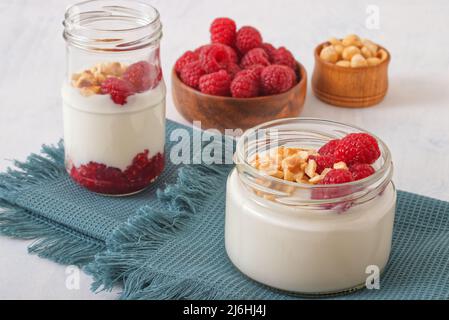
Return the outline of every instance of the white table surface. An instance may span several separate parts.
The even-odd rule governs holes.
[[[241,1],[221,0],[162,0],[149,2],[159,9],[164,25],[164,36],[161,50],[165,75],[169,74],[172,65],[179,55],[208,41],[208,27],[213,18],[219,16],[232,16],[239,25],[249,24],[258,27],[267,41],[288,47],[305,66],[310,77],[313,69],[313,47],[330,36],[342,36],[348,33],[357,33],[382,44],[390,50],[392,57],[390,72],[390,90],[384,102],[375,107],[359,110],[337,108],[323,104],[312,95],[309,88],[303,116],[320,117],[341,121],[360,126],[374,132],[384,140],[391,149],[396,168],[394,179],[398,188],[449,201],[449,21],[449,2],[444,0],[387,1],[375,0],[278,1],[262,0]],[[61,100],[59,90],[65,67],[65,53],[61,22],[66,6],[76,1],[66,0],[0,0],[0,130],[0,172],[10,164],[9,159],[23,159],[32,151],[38,150],[43,142],[57,142],[62,135]],[[89,291],[90,279],[82,274],[79,290],[67,290],[66,285],[66,267],[27,254],[26,248],[29,242],[4,238],[0,239],[0,299],[114,299],[117,292],[94,294]],[[365,24],[368,5],[376,5],[379,10],[379,29],[368,29]],[[167,116],[171,119],[184,122],[176,111],[168,93]]]

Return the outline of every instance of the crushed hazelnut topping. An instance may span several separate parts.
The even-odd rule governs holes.
[[[323,169],[321,173],[317,172],[318,165],[315,159],[309,157],[319,155],[317,151],[313,149],[284,147],[280,147],[260,154],[256,154],[250,164],[255,168],[270,176],[288,181],[300,183],[313,184],[317,184],[321,182],[329,171],[333,169],[341,169],[348,170],[348,165],[344,162],[339,162],[334,164],[333,167]]]
[[[348,170],[348,168],[345,162],[341,161],[342,162],[335,163],[333,167],[333,169],[341,169]]]
[[[109,77],[121,77],[126,70],[126,66],[118,62],[108,62],[95,65],[95,66],[90,69],[85,70],[80,73],[74,73],[71,78],[72,79],[71,83],[73,87],[78,88],[83,96],[89,96],[101,93],[101,84]]]

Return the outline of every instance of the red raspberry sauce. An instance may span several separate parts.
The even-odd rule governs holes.
[[[91,191],[98,193],[112,195],[121,195],[130,194],[141,190],[148,186],[153,180],[161,174],[164,168],[164,154],[158,153],[149,159],[149,150],[144,150],[144,152],[137,154],[130,165],[123,171],[117,168],[109,167],[104,164],[93,162],[77,167],[73,166],[70,171],[70,175],[74,181]]]

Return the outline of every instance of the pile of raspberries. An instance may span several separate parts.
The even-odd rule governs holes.
[[[284,47],[276,48],[271,43],[264,43],[258,30],[250,26],[243,26],[238,31],[234,21],[228,18],[217,18],[210,25],[211,43],[200,47],[193,51],[187,51],[178,59],[175,65],[175,70],[183,83],[206,94],[221,96],[231,96],[237,98],[247,98],[277,94],[285,92],[292,88],[299,80],[296,60],[290,51]]]

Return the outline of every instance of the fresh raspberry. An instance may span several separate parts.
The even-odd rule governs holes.
[[[275,47],[272,44],[268,43],[263,43],[261,47],[261,48],[265,50],[266,54],[267,53],[271,63],[272,61],[273,63],[273,58],[276,51],[277,51]]]
[[[231,63],[227,65],[226,70],[231,77],[233,79],[241,70],[241,69],[238,64],[234,63]]]
[[[162,74],[160,68],[156,66],[145,61],[140,61],[129,66],[123,75],[123,79],[129,82],[133,85],[136,92],[142,92],[152,88],[156,87],[162,78]]]
[[[351,182],[353,181],[353,177],[350,171],[349,170],[341,169],[333,169],[327,173],[321,183],[324,184],[340,184],[344,183]]]
[[[206,73],[211,73],[216,72],[222,69],[225,69],[228,64],[232,62],[229,49],[226,45],[218,44],[212,44],[204,48],[200,52],[200,62],[203,69]]]
[[[289,90],[294,84],[293,79],[295,78],[291,75],[295,73],[292,69],[286,66],[278,65],[270,65],[263,69],[261,75],[261,84],[264,94],[269,95],[277,94],[285,92]]]
[[[371,165],[367,164],[355,164],[351,166],[350,165],[349,170],[352,174],[354,180],[360,180],[365,178],[373,174],[374,174],[375,170],[374,169]]]
[[[258,64],[250,66],[247,70],[251,70],[255,75],[257,80],[260,81],[261,74],[263,70],[266,67],[263,65]]]
[[[244,54],[252,49],[260,47],[262,44],[262,37],[259,31],[253,27],[247,26],[243,26],[245,27],[240,28],[236,36],[236,42],[235,44],[240,53]]]
[[[236,63],[237,64],[239,62],[239,58],[237,53],[232,47],[225,45],[223,45],[227,52],[228,52],[229,58],[232,63]]]
[[[214,45],[222,46],[227,52],[229,57],[230,61],[236,63],[236,65],[239,61],[239,58],[237,52],[231,47],[223,44],[215,43]],[[209,44],[207,45],[205,45],[201,46],[194,50],[194,54],[196,54],[199,56],[200,56],[202,51],[209,48],[211,45]]]
[[[257,79],[257,75],[254,71],[250,70],[244,70],[240,72],[236,75],[230,86],[232,97],[239,98],[246,98],[257,97],[259,94],[259,82]]]
[[[221,43],[229,46],[233,46],[235,41],[236,35],[236,26],[235,22],[231,19],[227,18],[216,18],[212,23],[210,27],[211,39],[211,43]]]
[[[268,55],[263,48],[254,48],[246,53],[243,57],[240,63],[240,66],[245,69],[253,65],[259,64],[260,65],[266,66],[270,65],[270,63]]]
[[[260,86],[260,79],[261,71],[266,67],[258,65],[254,65],[247,69],[242,70],[238,73],[237,73],[235,77],[246,76],[247,76],[256,81],[257,81],[259,88]]]
[[[185,65],[180,74],[180,77],[183,82],[184,83],[189,86],[193,88],[198,89],[200,77],[204,75],[205,71],[203,70],[199,61],[195,61]]]
[[[202,50],[211,45],[207,44],[207,45],[203,45],[195,49],[194,52],[196,54],[199,56],[201,54]]]
[[[273,64],[285,65],[293,69],[294,70],[296,70],[297,66],[296,61],[293,55],[289,50],[284,47],[279,47],[272,55],[272,60]]]
[[[164,154],[158,153],[149,159],[149,150],[145,150],[135,156],[131,164],[123,171],[117,168],[109,167],[104,164],[92,162],[77,167],[73,166],[69,172],[74,181],[92,191],[104,194],[129,194],[143,189],[157,177],[160,175],[164,168]]]
[[[224,70],[220,70],[220,71],[202,76],[199,81],[199,87],[200,91],[206,94],[214,95],[219,96],[229,96],[230,94],[231,76]]]
[[[316,170],[320,175],[324,169],[329,168],[333,168],[334,162],[335,164],[335,159],[333,155],[319,155],[317,156],[310,156],[310,159],[312,159],[316,161],[317,165],[317,170]]]
[[[331,140],[320,148],[317,152],[321,155],[333,155],[336,149],[340,142],[340,140],[338,139],[333,139],[335,140]]]
[[[176,61],[175,66],[175,71],[179,74],[184,66],[189,63],[195,61],[199,60],[199,54],[195,52],[189,51],[187,51]]]
[[[370,135],[366,133],[352,133],[344,137],[339,144],[335,150],[334,155],[338,161],[344,161],[347,165],[351,165],[357,163],[373,164],[380,156],[380,150],[376,139]]]
[[[118,104],[123,105],[127,103],[127,98],[135,93],[133,85],[127,81],[114,77],[109,77],[103,82],[101,86],[101,90],[103,94],[109,94],[114,103]]]

